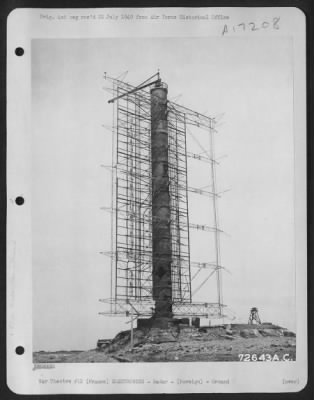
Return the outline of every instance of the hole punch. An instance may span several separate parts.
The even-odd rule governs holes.
[[[17,346],[15,350],[15,351],[17,355],[21,355],[24,354],[25,350],[23,346]]]
[[[15,54],[18,56],[22,56],[24,53],[24,49],[21,47],[17,47],[15,50]]]
[[[18,206],[19,204],[19,206],[24,204],[24,198],[21,196],[17,196],[19,197],[16,197],[15,201]]]

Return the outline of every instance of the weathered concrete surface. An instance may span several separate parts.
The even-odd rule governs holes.
[[[259,336],[259,333],[257,329],[244,329],[240,331],[240,335],[244,338],[251,338],[255,337],[255,338]]]
[[[274,336],[278,337],[279,336],[283,336],[283,330],[281,329],[258,329],[259,333],[263,336]]]
[[[283,333],[285,337],[296,337],[296,334],[293,332],[288,330],[284,330],[284,331]]]

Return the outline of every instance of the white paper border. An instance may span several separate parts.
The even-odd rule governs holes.
[[[7,225],[7,316],[7,381],[11,390],[19,394],[74,393],[145,393],[258,392],[296,392],[304,388],[307,382],[307,271],[306,248],[306,96],[305,53],[305,15],[298,8],[188,8],[148,9],[30,9],[16,9],[8,16],[7,77],[7,161],[7,194],[8,198]],[[31,162],[31,109],[31,40],[37,38],[97,38],[126,36],[131,37],[160,37],[177,36],[220,37],[225,23],[231,27],[243,22],[269,20],[280,15],[280,31],[265,30],[256,32],[229,30],[228,36],[259,35],[268,36],[271,41],[272,35],[293,37],[294,67],[294,115],[295,149],[295,235],[296,256],[297,356],[296,362],[262,363],[219,362],[211,363],[189,363],[79,364],[55,364],[55,368],[33,370],[32,353],[32,270],[31,237]],[[139,13],[144,14],[158,13],[185,14],[230,15],[230,20],[190,21],[164,22],[161,29],[159,23],[107,22],[100,21],[55,23],[39,17],[45,14],[54,15],[61,14],[74,15],[101,13]],[[151,382],[155,379],[165,379],[174,381],[188,379],[202,380],[203,384],[111,384],[40,384],[38,379],[77,379],[81,378],[106,379],[110,382],[118,377],[125,379],[142,379]],[[212,385],[212,379],[229,379],[229,385]],[[15,347],[22,344],[27,351],[21,356],[15,354]],[[13,53],[16,47],[23,47],[26,53],[20,58]],[[15,198],[20,195],[26,199],[22,207],[15,204]],[[283,379],[296,380],[296,384],[283,384]]]

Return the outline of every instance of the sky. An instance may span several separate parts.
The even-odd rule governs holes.
[[[99,338],[111,338],[121,330],[130,329],[126,318],[99,316],[105,307],[98,299],[110,297],[110,259],[99,253],[110,250],[110,214],[101,210],[101,206],[110,206],[111,192],[110,172],[100,165],[111,165],[111,138],[112,106],[107,103],[111,95],[105,90],[104,71],[115,78],[127,70],[126,82],[137,85],[160,69],[162,79],[167,83],[170,101],[180,95],[178,103],[211,116],[220,116],[215,142],[216,156],[221,157],[217,172],[218,191],[228,190],[219,201],[219,223],[225,233],[221,238],[221,262],[230,272],[223,272],[223,299],[240,321],[247,322],[250,307],[258,306],[261,319],[295,330],[294,195],[293,99],[293,71],[291,45],[289,38],[232,38],[185,38],[53,39],[32,41],[32,239],[33,265],[33,350],[93,349]],[[191,240],[191,259],[198,261],[209,261],[213,259],[205,237],[195,233]],[[190,222],[204,223],[204,211],[210,200],[190,197]],[[197,301],[215,301],[214,280],[198,293]],[[191,186],[201,186],[199,164],[189,163],[189,182]],[[198,139],[206,145],[206,133],[200,133]]]

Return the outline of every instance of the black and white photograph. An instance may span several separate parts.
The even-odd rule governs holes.
[[[274,370],[287,371],[272,383],[274,391],[300,390],[306,383],[306,254],[305,116],[304,66],[301,62],[302,46],[295,47],[303,34],[301,12],[296,9],[235,11],[231,9],[164,9],[37,10],[23,16],[28,21],[38,21],[28,39],[23,60],[15,68],[27,68],[24,94],[15,104],[17,85],[12,70],[11,113],[20,106],[25,124],[21,133],[13,119],[8,161],[9,203],[21,214],[23,230],[9,209],[8,274],[12,287],[8,296],[9,324],[13,346],[22,348],[19,359],[26,358],[35,383],[23,384],[23,393],[90,393],[210,392],[251,389],[254,383],[237,383],[239,370],[255,369],[274,377]],[[24,262],[29,275],[24,282],[16,277]],[[300,25],[289,33],[289,20],[298,20]],[[99,24],[107,25],[105,34],[99,35]],[[12,26],[22,18],[18,12],[12,19]],[[263,391],[260,381],[256,391]],[[27,108],[21,103],[27,98]]]

